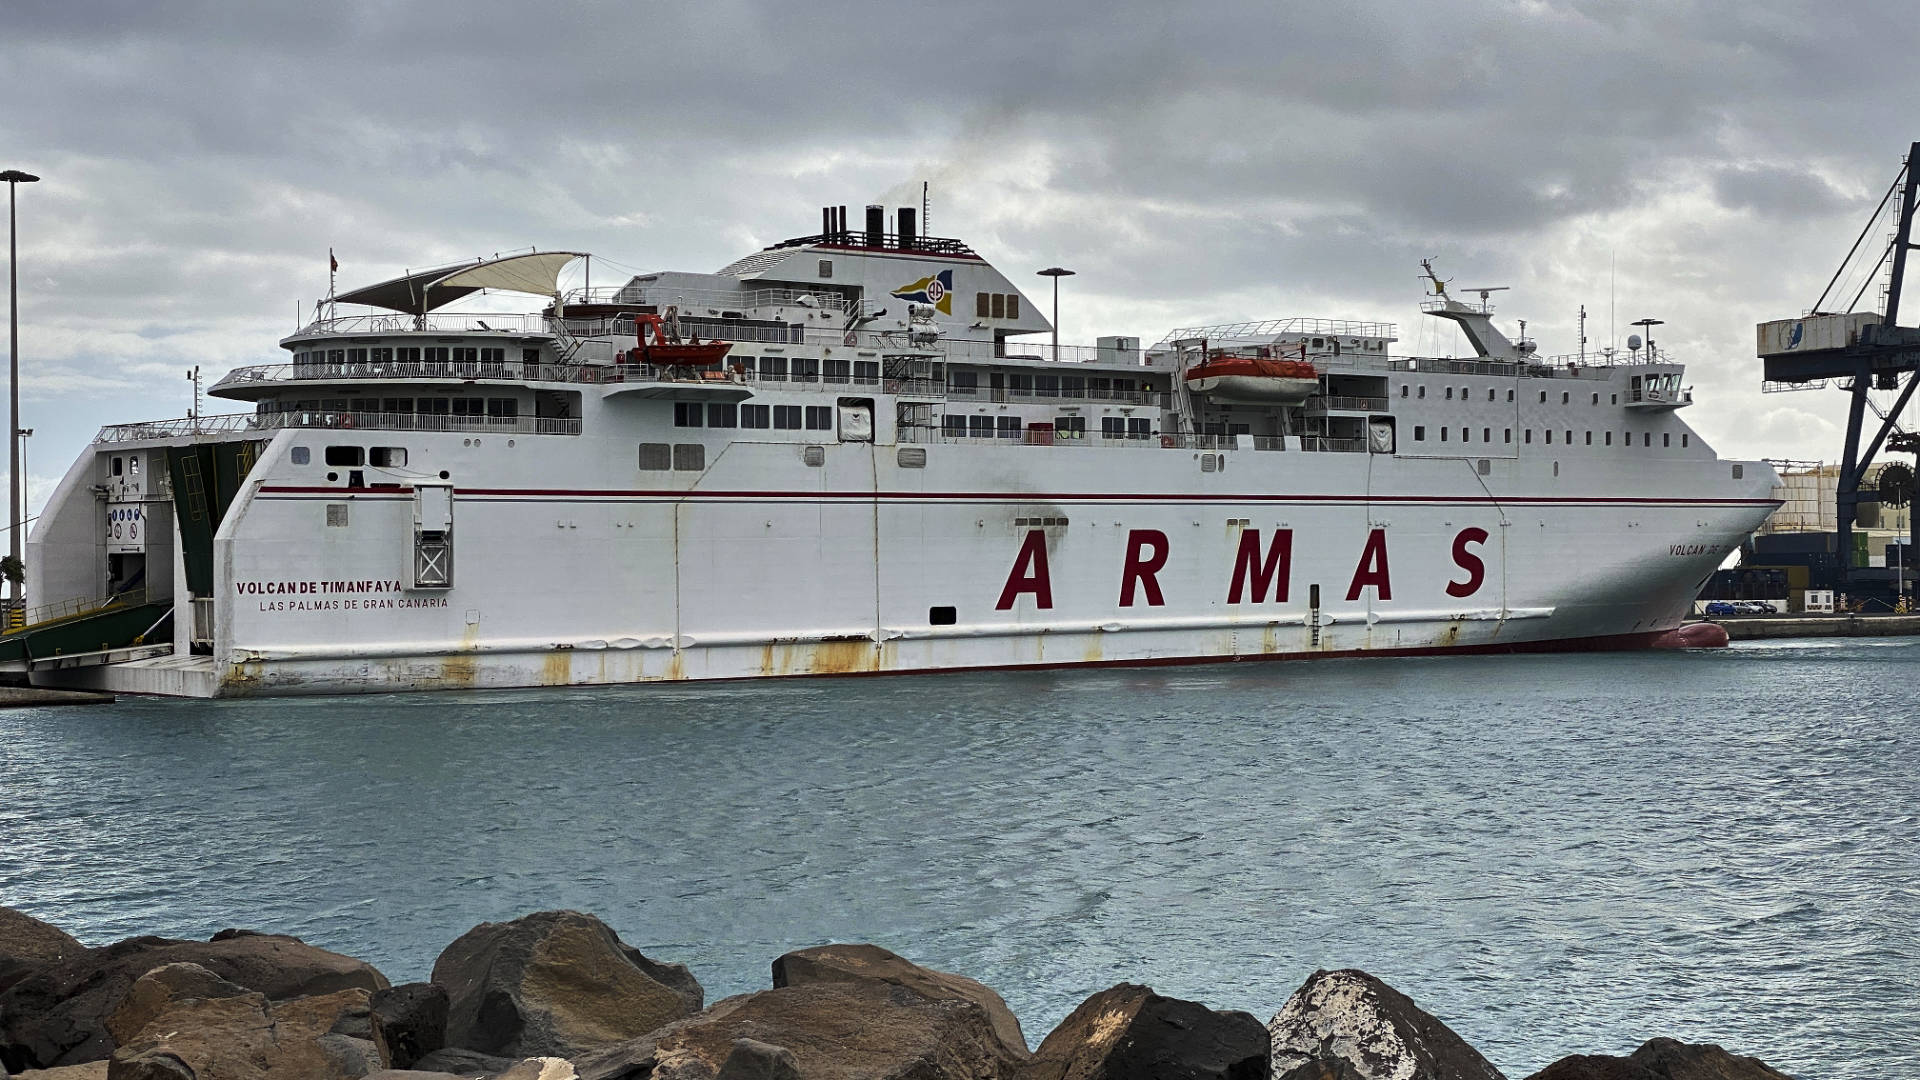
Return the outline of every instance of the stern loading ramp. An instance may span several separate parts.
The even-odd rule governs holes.
[[[143,587],[100,598],[71,600],[28,611],[25,626],[0,635],[0,672],[24,674],[31,683],[33,671],[124,662],[174,653],[178,634],[170,627],[178,609],[173,595],[152,596]],[[213,537],[258,455],[261,442],[204,442],[166,448],[185,581],[190,597],[212,600],[213,591]],[[211,626],[201,627],[198,618],[189,630],[193,644],[211,644]]]

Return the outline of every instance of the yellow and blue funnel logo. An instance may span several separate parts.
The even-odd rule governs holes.
[[[891,296],[911,302],[932,304],[940,314],[952,315],[952,270],[942,270],[938,274],[922,278],[892,291]]]

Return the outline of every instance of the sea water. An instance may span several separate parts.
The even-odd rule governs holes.
[[[1008,999],[1034,1045],[1084,997],[1123,980],[1267,1019],[1314,969],[1362,967],[1415,998],[1516,1078],[1570,1053],[1625,1053],[1654,1035],[1719,1043],[1805,1077],[1920,1076],[1920,717],[1914,688],[1920,645],[1901,641],[1759,643],[1706,652],[1402,659],[231,702],[148,700],[0,713],[0,898],[97,945],[143,932],[201,939],[226,926],[284,932],[373,962],[394,982],[425,979],[439,950],[475,924],[558,907],[594,912],[651,957],[688,963],[713,999],[769,986],[768,963],[784,951],[835,941],[869,942],[987,983]]]

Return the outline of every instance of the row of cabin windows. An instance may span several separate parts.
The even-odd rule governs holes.
[[[832,430],[832,406],[765,405],[751,404],[675,402],[674,426],[686,428],[698,427],[791,430]]]
[[[520,401],[512,397],[465,397],[437,396],[416,398],[406,397],[329,399],[290,401],[265,401],[260,404],[261,412],[309,412],[320,411],[401,414],[436,415],[477,418],[511,419],[519,416]]]
[[[333,445],[324,449],[324,463],[331,467],[357,468],[367,464],[383,468],[399,468],[407,466],[408,450],[402,447],[370,447]],[[311,462],[310,448],[303,446],[293,446],[290,453],[291,464],[305,465]]]
[[[994,438],[1021,438],[1024,426],[1023,418],[1015,415],[947,414],[942,417],[942,435],[949,437]],[[1145,439],[1153,435],[1151,418],[1104,416],[1100,420],[1102,437],[1106,439]],[[1088,428],[1087,418],[1083,416],[1056,416],[1052,424],[1055,439],[1085,439]]]
[[[312,364],[356,365],[401,363],[458,364],[505,364],[507,350],[503,347],[465,346],[406,346],[398,347],[376,346],[305,350],[294,353],[294,362],[301,365]],[[537,364],[540,360],[540,350],[536,348],[521,349],[522,363]]]
[[[1460,427],[1458,437],[1459,442],[1473,442],[1473,430],[1469,427]],[[1414,428],[1414,441],[1426,441],[1426,427],[1417,424]],[[1443,425],[1437,429],[1439,442],[1448,442],[1451,429]],[[1628,447],[1633,446],[1633,432],[1621,432],[1621,446]],[[1479,441],[1493,443],[1491,428],[1482,427]],[[1614,446],[1614,432],[1604,430],[1602,446]],[[1642,432],[1641,447],[1652,448],[1652,432]],[[1663,449],[1673,447],[1673,435],[1661,432]],[[1567,429],[1564,433],[1564,445],[1574,445],[1575,432]],[[1523,443],[1533,444],[1534,429],[1525,429],[1523,433]],[[1513,439],[1513,428],[1503,429],[1502,443],[1511,443]],[[1554,430],[1544,429],[1544,442],[1549,445],[1554,444]],[[1681,448],[1690,448],[1690,434],[1681,432],[1680,443]],[[1594,445],[1594,432],[1588,429],[1585,433],[1584,445]]]
[[[983,293],[976,293],[976,318],[1010,319],[1017,319],[1021,318],[1019,294]]]
[[[1020,393],[1030,393],[1042,397],[1081,397],[1088,393],[1132,392],[1150,389],[1144,382],[1122,378],[1068,376],[1008,371],[1004,376],[1005,389]],[[952,371],[950,388],[955,392],[972,393],[979,389],[979,371]]]
[[[704,456],[705,448],[703,444],[675,444],[641,443],[638,452],[638,468],[648,471],[700,471],[704,469]]]
[[[741,365],[742,369],[753,373],[758,381],[774,381],[848,383],[871,385],[879,383],[880,367],[878,360],[857,360],[772,356],[761,356],[756,362],[754,357],[729,357],[729,363]]]
[[[1458,399],[1464,402],[1469,399],[1469,388],[1463,386],[1458,389]],[[1498,401],[1496,388],[1488,388],[1487,401],[1492,402]],[[1447,400],[1455,399],[1455,388],[1446,386],[1444,395]],[[1405,398],[1409,397],[1411,388],[1409,384],[1402,384],[1400,397]],[[1561,392],[1561,405],[1570,404],[1570,392]],[[1417,398],[1425,399],[1427,389],[1424,385],[1417,388]],[[1506,389],[1505,400],[1511,402],[1515,400],[1515,392],[1511,389]],[[1539,402],[1543,404],[1548,402],[1549,395],[1547,391],[1540,391]],[[1600,395],[1596,392],[1591,394],[1591,404],[1598,407]],[[1611,393],[1609,404],[1615,405],[1619,403],[1617,393]]]

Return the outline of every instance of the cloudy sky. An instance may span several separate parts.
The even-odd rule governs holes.
[[[186,372],[282,359],[277,341],[326,289],[328,248],[338,253],[343,289],[412,268],[526,247],[590,249],[606,266],[710,271],[764,244],[817,229],[820,204],[914,203],[930,181],[933,233],[963,237],[1018,280],[1056,262],[1078,271],[1062,290],[1062,340],[1295,314],[1396,321],[1403,352],[1452,353],[1466,346],[1419,317],[1418,260],[1429,256],[1458,285],[1510,285],[1497,307],[1509,333],[1522,317],[1545,353],[1574,352],[1578,306],[1588,307],[1590,349],[1624,340],[1635,318],[1663,318],[1660,344],[1688,364],[1698,403],[1686,415],[1724,454],[1834,460],[1844,399],[1837,391],[1761,395],[1752,324],[1811,307],[1895,174],[1913,137],[1912,12],[1902,4],[1605,0],[1310,4],[1287,2],[815,3],[256,2],[9,0],[0,16],[0,165],[44,176],[19,192],[23,393],[30,491],[43,495],[101,423],[186,414]]]

